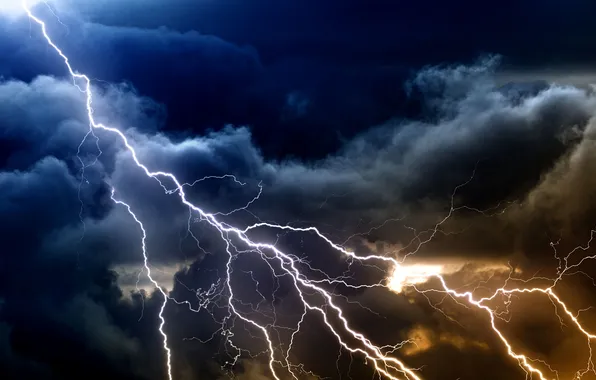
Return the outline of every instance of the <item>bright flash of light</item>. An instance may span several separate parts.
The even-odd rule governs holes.
[[[404,287],[408,287],[413,285],[426,283],[435,276],[441,275],[444,269],[444,267],[440,265],[433,265],[415,264],[411,265],[403,264],[394,267],[393,272],[388,281],[387,286],[390,290],[400,294],[403,291]]]
[[[25,14],[22,4],[17,0],[0,0],[0,15],[3,15],[11,17],[17,17]],[[29,6],[33,6],[36,4],[46,2],[42,0],[29,0]]]
[[[90,78],[72,69],[68,58],[52,40],[47,31],[44,21],[33,14],[25,0],[22,5],[30,19],[39,25],[46,41],[63,60],[76,87],[85,95],[89,129],[85,139],[91,136],[97,139],[95,132],[100,130],[118,137],[139,169],[157,182],[168,195],[177,195],[189,211],[189,234],[199,243],[190,230],[190,221],[193,216],[212,227],[221,238],[226,248],[227,259],[225,275],[205,290],[196,290],[199,306],[195,308],[187,301],[177,301],[153,279],[146,241],[147,234],[142,222],[128,203],[116,197],[117,189],[112,188],[112,200],[126,209],[142,233],[141,243],[144,271],[164,300],[159,312],[159,330],[163,338],[163,347],[166,357],[168,379],[173,380],[172,355],[164,328],[166,321],[163,315],[167,302],[186,306],[192,311],[208,310],[214,304],[227,310],[227,315],[223,318],[219,332],[225,338],[226,348],[233,351],[233,364],[248,351],[234,344],[233,321],[240,321],[257,333],[265,343],[269,369],[276,380],[286,378],[285,372],[295,379],[308,372],[301,365],[291,364],[290,355],[296,335],[300,332],[307,313],[318,315],[342,349],[365,358],[380,376],[393,380],[422,380],[420,370],[411,368],[393,354],[411,341],[404,341],[391,346],[379,346],[353,327],[338,302],[339,295],[325,289],[325,285],[350,288],[366,288],[381,287],[400,293],[407,287],[423,294],[437,292],[447,295],[460,304],[486,313],[493,331],[502,343],[508,355],[518,363],[528,378],[536,377],[542,380],[558,378],[558,374],[545,362],[531,358],[516,349],[496,323],[508,321],[493,303],[505,298],[504,305],[509,306],[512,295],[527,293],[548,298],[558,310],[564,311],[558,318],[567,318],[587,338],[590,355],[586,368],[577,371],[575,380],[590,372],[596,374],[590,343],[596,337],[580,323],[577,316],[556,293],[554,288],[564,275],[571,274],[586,260],[596,258],[596,256],[586,256],[576,264],[568,265],[571,255],[578,250],[587,250],[591,241],[584,247],[578,247],[560,260],[561,266],[557,277],[550,280],[549,286],[529,287],[532,279],[522,281],[523,287],[513,287],[509,285],[516,280],[512,276],[516,271],[512,269],[504,285],[487,297],[476,297],[473,291],[461,292],[449,286],[446,279],[452,271],[443,265],[416,264],[410,265],[401,260],[383,255],[359,255],[330,240],[315,227],[302,228],[268,223],[258,223],[242,228],[231,226],[217,218],[231,213],[210,213],[186,199],[185,187],[194,185],[183,183],[172,173],[152,170],[140,161],[134,147],[123,132],[95,121],[92,106],[93,95]],[[259,305],[246,304],[237,298],[233,279],[235,259],[242,254],[252,254],[268,265],[274,278],[288,277],[302,305],[301,320],[293,327],[278,326],[274,315],[268,323],[260,322],[246,307],[258,312]],[[250,232],[259,229],[271,229],[297,233],[309,233],[321,239],[351,262],[376,262],[389,266],[391,272],[385,283],[369,284],[352,284],[349,277],[331,277],[311,267],[309,263],[294,255],[282,251],[273,243],[251,240]],[[418,238],[419,244],[409,255],[416,252],[439,232],[439,227],[458,209],[453,206],[454,191],[450,213],[431,230],[428,239]],[[285,348],[275,346],[272,336],[282,327],[291,331],[291,339]],[[419,289],[432,280],[438,281],[439,287]],[[308,278],[304,267],[320,275],[317,279]],[[260,295],[257,279],[250,273]],[[323,303],[313,301],[313,295],[317,296]],[[260,196],[260,192],[247,206]],[[223,298],[225,303],[218,303]]]

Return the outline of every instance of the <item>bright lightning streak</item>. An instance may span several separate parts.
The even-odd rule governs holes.
[[[231,283],[231,264],[234,256],[231,250],[233,246],[228,235],[234,234],[238,239],[264,256],[263,249],[273,252],[285,272],[290,275],[303,303],[307,309],[319,312],[323,316],[324,322],[332,331],[342,346],[351,352],[360,352],[373,362],[377,370],[392,379],[398,380],[398,377],[391,375],[390,368],[404,375],[406,379],[421,380],[418,376],[402,362],[395,358],[383,356],[379,348],[375,346],[363,335],[350,328],[347,320],[343,315],[343,310],[334,303],[332,295],[322,288],[303,278],[296,266],[295,259],[279,250],[273,245],[265,243],[254,242],[248,238],[245,231],[226,225],[216,219],[215,215],[204,211],[187,200],[182,183],[172,173],[159,171],[152,172],[144,164],[139,161],[136,151],[122,132],[115,128],[109,127],[95,121],[93,114],[91,81],[86,75],[75,72],[68,58],[54,42],[48,34],[45,22],[34,15],[27,5],[27,1],[23,1],[22,5],[30,19],[36,22],[41,28],[43,35],[47,42],[62,58],[73,80],[75,86],[85,93],[87,114],[91,128],[106,131],[117,135],[130,153],[137,166],[144,171],[147,176],[156,179],[165,191],[169,192],[159,178],[165,178],[170,180],[175,184],[175,188],[183,204],[200,215],[200,217],[218,230],[225,243],[229,259],[226,266],[227,270],[227,287],[230,295],[228,304],[231,310],[237,317],[261,331],[266,339],[270,354],[269,367],[276,380],[280,380],[275,369],[275,351],[267,329],[255,321],[240,314],[234,303],[234,292]],[[305,298],[301,286],[314,290],[325,298],[328,303],[335,312],[346,330],[366,347],[367,351],[360,348],[353,348],[343,341],[332,325],[327,314],[322,308],[310,305]],[[167,353],[168,377],[172,380],[171,358],[170,351],[167,345],[167,336],[163,330],[165,322],[162,315],[168,298],[166,293],[151,276],[143,239],[143,250],[144,262],[150,279],[165,297],[160,312],[161,323],[159,329],[164,338],[164,349]],[[141,222],[128,204],[112,197],[114,201],[125,206],[130,214],[141,227],[145,237],[145,232]],[[84,88],[78,87],[77,80],[84,82]],[[271,225],[280,228],[290,228],[285,226]],[[334,243],[333,248],[340,248]]]
[[[123,205],[139,226],[142,232],[142,245],[143,263],[144,267],[147,272],[147,276],[159,292],[163,295],[164,299],[158,315],[160,320],[159,330],[163,338],[164,350],[165,348],[167,359],[167,365],[169,377],[172,380],[171,371],[171,352],[167,344],[167,336],[163,330],[163,328],[166,322],[163,313],[166,306],[167,305],[168,295],[164,290],[152,277],[147,254],[146,241],[147,236],[146,231],[142,223],[134,213],[128,204],[115,198],[114,194],[116,189],[112,189],[111,195],[111,199],[117,204]]]
[[[12,0],[0,0],[0,15],[7,15],[11,17],[18,17],[19,15],[23,15],[23,6],[18,1]],[[29,0],[30,5],[34,5],[42,2],[44,0]]]
[[[276,366],[286,368],[293,378],[299,379],[293,369],[302,367],[291,364],[289,358],[295,337],[299,332],[307,313],[317,313],[341,347],[351,353],[360,354],[372,363],[377,372],[390,380],[421,380],[417,370],[410,368],[400,360],[382,352],[389,347],[390,354],[410,341],[405,341],[392,346],[376,346],[360,332],[354,330],[335,300],[336,295],[320,287],[321,283],[334,284],[352,288],[369,288],[381,286],[400,294],[407,286],[423,294],[431,292],[441,292],[487,313],[493,330],[505,347],[509,356],[517,361],[528,377],[537,376],[542,380],[551,379],[534,363],[539,362],[555,373],[547,364],[517,352],[496,323],[497,318],[502,320],[501,314],[486,304],[504,295],[508,306],[512,294],[540,293],[549,298],[555,307],[559,307],[588,340],[588,345],[596,336],[585,329],[576,316],[554,291],[554,287],[564,276],[587,260],[596,258],[596,256],[586,256],[575,265],[568,265],[568,259],[578,248],[586,251],[587,247],[579,247],[564,258],[565,267],[561,266],[557,277],[549,287],[519,288],[507,288],[511,275],[503,287],[499,288],[490,297],[475,298],[472,291],[460,292],[449,287],[441,265],[405,265],[403,260],[381,255],[358,255],[333,242],[314,227],[301,228],[269,223],[258,223],[242,229],[234,227],[217,219],[218,215],[226,215],[243,209],[259,198],[261,192],[243,208],[236,209],[229,213],[209,213],[188,200],[183,187],[195,184],[181,183],[173,173],[159,171],[152,171],[140,161],[135,150],[123,132],[95,121],[93,114],[91,81],[86,75],[78,73],[73,69],[68,58],[49,36],[45,22],[34,15],[24,0],[22,5],[29,18],[39,25],[46,41],[63,60],[75,85],[86,97],[86,108],[90,128],[81,145],[90,135],[97,139],[93,131],[101,130],[118,136],[137,166],[149,177],[155,179],[167,194],[177,194],[182,202],[189,210],[216,230],[225,244],[228,256],[225,279],[216,283],[206,292],[196,291],[203,307],[211,302],[219,288],[228,290],[227,305],[229,313],[223,321],[221,330],[230,346],[236,350],[235,363],[243,350],[230,341],[234,335],[225,324],[234,316],[261,332],[265,340],[269,358],[269,368],[275,380],[282,380]],[[302,303],[303,309],[300,320],[292,332],[289,346],[280,361],[277,357],[270,330],[271,324],[264,325],[249,317],[238,308],[243,303],[236,299],[232,282],[233,262],[237,253],[255,252],[269,266],[275,278],[288,275]],[[375,261],[389,265],[393,269],[385,284],[352,285],[343,278],[331,278],[327,276],[322,280],[311,280],[300,271],[299,266],[304,265],[313,270],[308,263],[279,249],[273,244],[250,240],[248,233],[258,228],[266,228],[305,233],[314,233],[332,248],[349,258],[360,262]],[[163,313],[169,299],[178,304],[187,304],[190,310],[195,311],[188,302],[175,300],[152,278],[146,244],[147,235],[144,226],[129,204],[115,197],[116,189],[112,189],[111,199],[117,204],[124,206],[141,229],[143,262],[148,277],[164,298],[159,314],[160,321],[159,330],[163,337],[163,346],[166,354],[168,378],[173,380],[172,357],[164,327],[166,323]],[[418,235],[419,246],[414,253],[438,233],[439,226],[449,218],[455,210],[452,197],[452,206],[449,213],[431,232],[430,238],[421,241]],[[442,284],[440,289],[418,290],[417,286],[426,283],[435,278]],[[587,368],[576,373],[578,379],[590,371],[596,374],[590,345],[590,355]],[[325,308],[318,306],[310,301],[312,293],[324,299]],[[251,249],[241,252],[234,244],[236,240]],[[174,185],[174,189],[168,189],[161,180],[170,180]],[[278,275],[271,262],[276,262],[283,273]],[[343,337],[344,333],[358,345],[350,344]],[[229,176],[239,183],[234,176]],[[86,166],[81,162],[83,170]]]

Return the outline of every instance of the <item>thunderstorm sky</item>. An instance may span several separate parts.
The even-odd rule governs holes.
[[[596,33],[591,23],[596,4],[589,0],[416,1],[354,0],[85,0],[28,1],[28,5],[75,70],[90,77],[94,120],[123,132],[142,163],[152,170],[174,173],[185,186],[186,199],[217,218],[220,229],[266,223],[301,228],[314,227],[334,243],[361,256],[374,255],[388,260],[359,261],[312,233],[276,228],[250,228],[250,240],[275,244],[302,272],[296,281],[272,249],[257,251],[239,237],[220,232],[202,213],[188,211],[171,180],[160,184],[140,170],[118,134],[90,129],[83,79],[72,80],[65,64],[18,0],[0,0],[0,343],[0,379],[57,380],[88,378],[139,380],[387,379],[424,380],[596,379],[591,355],[596,327],[596,271],[591,244],[596,235]],[[343,318],[388,357],[396,358],[413,371],[375,371],[375,361],[339,345],[335,330],[349,347],[365,347],[345,330],[333,305],[341,309]],[[514,357],[491,325],[490,314],[463,298],[449,297],[438,277],[452,289],[488,298],[498,289],[546,288],[559,277],[553,293],[498,295],[486,303],[512,350],[531,361]],[[125,201],[144,226],[152,282],[144,268],[141,229],[124,206],[113,199]],[[164,297],[158,287],[170,297],[161,314],[171,358],[170,375],[159,325]],[[294,282],[302,280],[325,289],[321,294],[303,284],[298,292]],[[304,301],[320,309],[305,314]],[[334,294],[331,306],[322,294]],[[390,260],[404,260],[397,270]]]

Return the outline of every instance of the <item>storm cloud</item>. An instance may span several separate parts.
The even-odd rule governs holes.
[[[448,279],[458,286],[488,278],[486,286],[501,284],[510,272],[555,274],[559,263],[555,255],[573,251],[569,262],[579,262],[593,233],[596,183],[593,178],[596,95],[590,86],[531,81],[503,83],[503,59],[489,55],[470,64],[417,65],[434,59],[422,53],[416,60],[396,59],[431,37],[420,32],[397,50],[387,50],[388,32],[402,35],[415,21],[390,28],[395,15],[377,3],[366,13],[355,4],[300,5],[256,1],[227,13],[215,1],[192,6],[181,0],[167,9],[155,1],[140,18],[124,23],[140,4],[133,1],[121,5],[121,14],[107,15],[116,4],[83,3],[81,8],[58,2],[61,18],[49,27],[76,67],[92,76],[96,120],[121,128],[148,168],[173,172],[185,183],[208,177],[186,188],[187,197],[231,225],[245,226],[262,220],[301,226],[314,225],[332,239],[357,251],[401,257],[414,250],[413,262],[450,264]],[[118,137],[100,130],[82,140],[89,130],[83,94],[65,77],[63,65],[24,19],[2,20],[0,80],[0,224],[5,242],[0,259],[0,361],[11,378],[70,379],[89,374],[117,379],[163,379],[166,369],[157,318],[162,298],[142,272],[141,230],[123,207],[112,202],[110,194],[128,202],[147,230],[147,254],[157,282],[182,304],[169,303],[165,311],[175,379],[214,378],[270,379],[264,356],[250,358],[244,351],[234,367],[219,323],[226,318],[225,301],[214,294],[208,310],[189,311],[202,302],[197,289],[219,288],[226,263],[225,247],[215,230],[182,205],[176,192],[169,193],[137,167]],[[486,317],[447,300],[439,311],[432,305],[443,301],[411,292],[396,295],[384,289],[346,289],[338,299],[351,323],[381,345],[412,338],[416,343],[396,353],[411,366],[423,367],[424,378],[478,378],[478,369],[490,369],[488,379],[521,378],[523,372],[505,355],[501,342],[486,329]],[[552,360],[566,375],[587,354],[581,337],[559,327],[557,317],[539,314],[549,299],[513,308],[516,319],[507,329],[519,345],[538,358]],[[235,258],[234,282],[246,308],[257,303],[264,316],[277,312],[279,326],[298,324],[302,311],[289,279],[272,277],[267,266],[250,251]],[[318,316],[308,314],[291,356],[294,361],[324,377],[373,375],[361,359],[342,353]],[[257,230],[255,234],[306,260],[314,268],[363,283],[382,283],[390,267],[356,266],[311,235]],[[590,279],[581,274],[563,282],[560,292],[571,299],[575,311],[594,303]],[[238,319],[234,331],[234,343],[258,353],[267,347]],[[475,57],[484,29],[452,55],[462,62]],[[265,10],[275,22],[280,39],[268,41],[271,27],[257,21]],[[373,27],[365,33],[348,27],[358,14]],[[453,39],[482,23],[478,19],[441,38]],[[434,18],[413,5],[406,12],[430,23]],[[485,46],[511,54],[519,48],[494,42]],[[170,24],[181,9],[203,9],[196,22],[189,11]],[[489,18],[484,28],[494,27],[505,6]],[[308,20],[314,21],[307,34],[294,27]],[[288,337],[282,328],[274,341],[280,344]],[[458,365],[462,358],[473,358],[473,366]],[[243,21],[224,23],[213,14]],[[48,7],[35,8],[54,21]],[[545,338],[539,329],[558,330]],[[419,244],[430,235],[437,235],[427,244]],[[256,285],[263,298],[250,292]]]

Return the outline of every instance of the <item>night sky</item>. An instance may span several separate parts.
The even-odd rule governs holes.
[[[596,366],[590,357],[596,341],[596,241],[596,30],[593,26],[596,4],[593,0],[411,1],[385,0],[64,0],[28,2],[32,13],[47,24],[48,35],[69,59],[74,70],[90,77],[94,121],[121,131],[148,170],[173,173],[183,186],[183,193],[170,178],[150,178],[138,165],[118,134],[89,125],[84,80],[71,78],[67,66],[17,0],[0,0],[0,295],[0,379],[239,380],[375,379],[432,380],[596,379]],[[483,306],[446,292],[445,286],[458,294],[469,292]],[[254,242],[275,245],[275,249],[251,246],[231,229]],[[202,211],[192,210],[182,202],[182,196]]]

